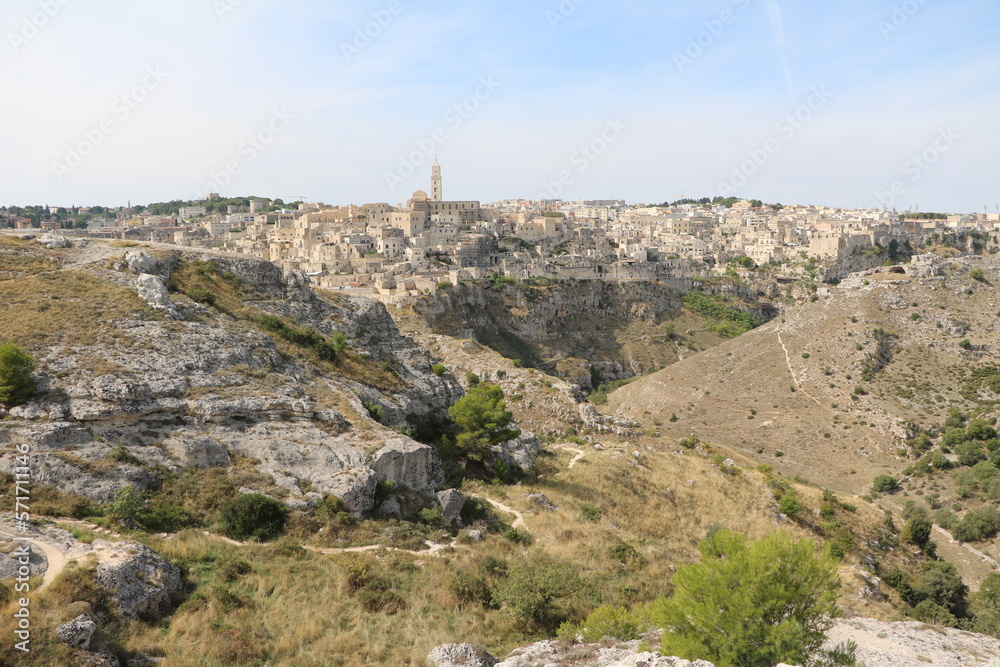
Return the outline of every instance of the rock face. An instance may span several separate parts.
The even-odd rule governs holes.
[[[96,582],[110,594],[112,603],[125,618],[155,620],[170,609],[174,598],[180,593],[181,587],[180,571],[146,546],[135,542],[99,545],[97,540],[94,547],[105,546],[105,553],[95,572]]]
[[[1000,665],[1000,639],[949,628],[933,628],[922,623],[908,622],[888,623],[865,618],[839,620],[827,634],[828,641],[824,648],[851,640],[857,644],[856,656],[859,664],[863,664],[867,667],[950,667],[993,666]]]
[[[87,614],[83,614],[69,622],[60,626],[56,630],[56,636],[62,642],[75,649],[85,650],[89,649],[90,641],[97,627],[96,623]]]
[[[469,644],[449,644],[436,647],[428,656],[428,667],[493,667],[499,663],[498,659],[488,653],[483,647]]]
[[[557,641],[542,641],[516,650],[496,667],[542,667],[559,664],[570,664],[591,667],[714,667],[713,663],[701,660],[690,661],[679,658],[662,656],[656,653],[639,653],[638,648],[641,642],[637,640],[608,647],[604,644],[567,646]]]
[[[449,489],[437,493],[437,499],[441,507],[442,518],[446,521],[450,523],[458,521],[466,502],[466,496],[456,489]]]
[[[29,403],[10,410],[0,434],[0,444],[31,444],[34,480],[105,503],[119,487],[131,484],[142,490],[158,485],[158,466],[174,472],[187,468],[230,467],[237,458],[248,459],[288,495],[293,507],[309,501],[305,492],[337,495],[358,518],[373,509],[377,482],[392,482],[433,503],[433,493],[444,484],[444,471],[436,451],[382,424],[416,428],[422,419],[439,417],[465,392],[452,375],[435,376],[429,353],[402,336],[383,305],[374,301],[315,293],[304,276],[261,261],[210,256],[215,271],[240,284],[249,306],[328,334],[345,332],[355,353],[391,368],[398,381],[391,390],[370,385],[363,374],[343,378],[285,355],[270,335],[167,290],[170,276],[184,261],[207,259],[198,254],[158,259],[141,252],[130,252],[110,270],[96,266],[88,270],[103,280],[133,287],[150,308],[129,318],[104,322],[97,342],[40,351],[36,375],[39,391]],[[0,455],[0,472],[10,472],[17,465],[13,454]],[[370,418],[365,404],[377,404],[382,411],[381,425]]]

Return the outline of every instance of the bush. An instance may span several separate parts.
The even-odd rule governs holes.
[[[782,514],[784,514],[791,518],[795,518],[801,509],[801,504],[797,497],[791,494],[789,494],[782,497],[779,502],[779,508]]]
[[[15,405],[26,401],[35,392],[35,383],[31,376],[35,366],[35,359],[13,343],[10,342],[0,346],[0,404]]]
[[[880,475],[875,478],[872,487],[874,492],[885,493],[896,493],[899,489],[898,479],[887,475]]]
[[[431,367],[432,372],[438,377],[440,377],[444,375],[447,369],[443,364],[433,364]]]
[[[477,603],[489,608],[493,603],[493,594],[485,578],[460,571],[453,576],[449,586],[451,591],[460,602],[467,603]]]
[[[818,651],[837,611],[836,602],[840,587],[834,564],[814,555],[814,544],[809,540],[795,541],[787,534],[777,533],[752,544],[744,537],[722,528],[699,545],[702,556],[701,563],[679,567],[673,579],[674,591],[672,598],[659,598],[653,605],[653,621],[665,630],[660,653],[690,660],[703,659],[719,665],[771,666],[779,662],[802,665]]]
[[[932,523],[924,516],[915,516],[906,523],[901,534],[903,541],[915,544],[921,547],[925,546],[930,538],[932,529]]]
[[[202,288],[193,288],[188,292],[188,296],[194,301],[208,305],[214,305],[218,299],[217,295],[209,290]]]
[[[598,507],[590,505],[583,505],[581,508],[581,516],[582,520],[590,522],[599,522],[603,516],[604,510]]]
[[[381,423],[384,416],[384,412],[382,407],[374,402],[364,401],[363,406],[374,421]]]
[[[158,533],[175,533],[186,528],[197,525],[198,521],[185,509],[177,505],[162,503],[157,503],[148,507],[139,517],[139,523],[148,531]]]
[[[974,542],[994,537],[1000,530],[1000,514],[994,506],[985,506],[966,514],[954,527],[952,532],[955,539],[961,542]]]
[[[596,643],[605,638],[609,638],[621,641],[630,641],[638,638],[640,627],[638,620],[632,613],[624,608],[604,605],[597,608],[579,625],[579,633],[585,643]]]
[[[220,509],[222,533],[233,539],[242,540],[253,538],[263,541],[273,538],[282,532],[289,512],[282,503],[261,494],[241,494],[222,505]]]
[[[913,598],[918,603],[928,601],[940,606],[955,617],[965,617],[966,609],[968,588],[962,581],[954,565],[944,562],[938,561],[925,563],[913,585]]]
[[[135,524],[143,505],[143,501],[140,492],[131,484],[117,490],[114,494],[112,501],[105,507],[105,515],[125,525]]]
[[[521,621],[543,628],[553,628],[558,626],[562,613],[557,603],[561,599],[574,593],[582,586],[575,567],[570,563],[557,560],[547,555],[538,554],[511,564],[505,577],[497,582],[494,592],[494,600]]]
[[[974,280],[978,282],[986,282],[984,271],[978,268],[971,271],[969,275]]]

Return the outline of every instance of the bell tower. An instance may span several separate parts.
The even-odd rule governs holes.
[[[430,201],[443,201],[443,189],[441,167],[437,159],[436,158],[432,168],[432,183]]]

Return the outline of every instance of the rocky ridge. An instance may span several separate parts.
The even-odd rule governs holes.
[[[452,374],[434,375],[429,354],[401,335],[383,306],[375,301],[320,294],[310,289],[305,275],[284,271],[267,262],[197,254],[130,252],[109,265],[98,262],[75,263],[75,257],[94,258],[87,242],[79,242],[58,260],[66,266],[135,291],[149,308],[105,323],[96,341],[37,349],[37,393],[29,403],[0,413],[0,472],[15,468],[14,445],[26,443],[31,447],[34,481],[105,503],[124,484],[146,490],[159,484],[159,470],[177,471],[187,467],[230,467],[236,459],[249,460],[295,507],[312,506],[326,493],[340,497],[357,517],[373,510],[376,484],[383,480],[422,494],[431,503],[445,476],[435,450],[379,423],[369,415],[373,405],[382,412],[382,423],[405,426],[421,418],[442,413],[464,393]],[[332,376],[284,354],[270,335],[167,289],[172,275],[182,263],[211,260],[212,269],[243,287],[249,306],[325,333],[343,332],[356,356],[390,367],[398,380],[392,389],[376,387],[360,376]],[[538,443],[510,444],[519,465],[528,466]]]

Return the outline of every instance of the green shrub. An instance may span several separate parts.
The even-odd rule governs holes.
[[[542,628],[552,629],[558,626],[564,615],[558,604],[559,600],[576,592],[582,584],[574,565],[543,554],[536,554],[511,564],[505,577],[497,581],[493,595],[496,602],[522,622]]]
[[[603,516],[604,510],[598,507],[590,505],[583,505],[581,508],[581,516],[582,520],[590,522],[599,522]]]
[[[978,268],[971,271],[969,275],[974,280],[981,282],[986,282],[984,270]]]
[[[604,605],[591,612],[579,627],[579,633],[585,643],[595,643],[607,638],[623,641],[629,641],[637,639],[641,628],[638,619],[626,608]]]
[[[899,489],[898,480],[892,476],[884,475],[880,475],[875,478],[872,487],[875,492],[882,493],[896,493]]]
[[[160,502],[149,505],[141,514],[138,521],[148,532],[163,533],[175,533],[186,528],[198,525],[197,519],[181,506]]]
[[[211,291],[203,288],[193,288],[188,292],[188,296],[194,301],[208,305],[214,305],[218,299],[218,295]]]
[[[994,506],[985,506],[968,513],[954,526],[952,531],[955,539],[962,542],[974,542],[994,537],[1000,530],[1000,514]]]
[[[794,494],[789,494],[782,497],[779,502],[779,508],[782,514],[784,514],[791,518],[795,518],[801,509],[801,504],[798,498]]]
[[[221,505],[220,509],[221,527],[222,533],[233,539],[244,540],[253,538],[263,541],[273,538],[282,532],[289,512],[281,502],[260,494],[241,494]]]
[[[524,545],[526,546],[531,544],[533,540],[530,534],[526,530],[512,527],[503,532],[502,537],[515,544]]]
[[[795,541],[787,534],[775,533],[760,541],[751,543],[744,537],[722,528],[699,545],[702,556],[701,564],[679,566],[672,580],[674,591],[671,598],[659,598],[653,605],[652,620],[665,630],[660,653],[690,660],[701,659],[724,665],[770,666],[780,662],[803,665],[818,651],[837,611],[836,602],[840,587],[833,562],[815,557],[814,544],[809,540]]]
[[[31,374],[35,367],[35,359],[12,342],[0,345],[0,404],[15,405],[24,402],[34,393],[36,386]]]
[[[915,516],[905,524],[901,533],[901,539],[906,542],[912,543],[922,547],[926,545],[930,538],[932,529],[932,524],[926,516]]]
[[[678,444],[682,447],[686,449],[693,449],[697,447],[700,443],[700,439],[695,436],[691,436],[680,440]]]
[[[450,590],[460,602],[469,603],[477,603],[487,607],[493,606],[493,594],[485,578],[462,571],[458,571],[453,576],[449,586]]]
[[[433,364],[431,367],[432,372],[437,376],[440,377],[444,375],[447,369],[443,364]]]
[[[384,412],[382,406],[372,402],[364,401],[363,406],[374,421],[381,423],[384,416]]]
[[[133,485],[130,484],[115,491],[112,501],[105,508],[105,515],[125,525],[135,524],[143,505],[143,500],[141,494]]]

